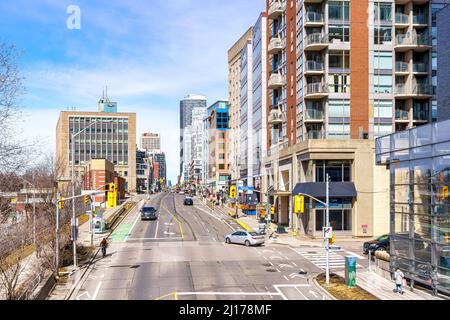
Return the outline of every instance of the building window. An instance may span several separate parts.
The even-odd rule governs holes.
[[[392,22],[392,5],[389,3],[384,3],[376,2],[374,6],[374,11],[375,23],[387,24],[391,24]]]
[[[349,2],[345,1],[330,1],[328,2],[329,14],[329,21],[349,22],[350,20],[350,9]]]
[[[393,79],[392,75],[375,75],[374,78],[374,92],[377,93],[386,93],[391,94],[392,92],[393,83]]]
[[[348,74],[330,74],[328,77],[329,91],[332,93],[349,93],[350,91],[350,75]]]
[[[374,103],[374,118],[392,118],[393,116],[393,104],[392,100],[375,100]]]
[[[326,175],[328,174],[332,182],[351,182],[351,161],[316,161],[315,165],[316,167],[316,182],[326,182]]]
[[[392,52],[375,52],[374,55],[374,69],[385,70],[392,70],[393,66],[393,59]]]
[[[375,32],[374,41],[376,45],[389,44],[391,44],[392,40],[392,27],[375,27]]]

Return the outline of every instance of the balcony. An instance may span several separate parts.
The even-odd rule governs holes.
[[[408,25],[409,23],[409,16],[407,14],[401,13],[396,13],[395,18],[395,24],[398,25]]]
[[[269,6],[268,14],[269,18],[274,20],[278,18],[278,17],[282,15],[284,10],[283,5],[281,1],[272,1]]]
[[[427,16],[423,14],[415,14],[413,17],[413,24],[416,25],[428,25],[428,16]]]
[[[273,126],[280,125],[283,123],[283,117],[282,112],[278,109],[274,109],[270,111],[268,119],[269,126]]]
[[[405,110],[397,109],[395,113],[395,120],[398,121],[408,121],[409,123],[409,112]]]
[[[407,62],[401,61],[396,61],[395,68],[395,72],[398,73],[409,73],[409,64]]]
[[[431,41],[430,43],[431,38],[427,35],[418,35],[402,34],[396,36],[395,41],[395,51],[402,52],[406,51],[411,50],[422,52],[431,49]]]
[[[430,85],[417,83],[412,86],[408,84],[397,84],[395,88],[395,94],[396,98],[422,98],[427,99],[432,97],[432,89]]]
[[[306,94],[305,98],[314,99],[320,99],[324,98],[328,96],[328,88],[324,83],[318,82],[316,83],[310,83],[306,85]]]
[[[324,65],[322,62],[312,61],[307,61],[305,65],[305,74],[312,74],[310,75],[317,74],[323,74],[324,70]]]
[[[311,11],[305,13],[305,26],[318,26],[323,25],[324,21],[323,14],[317,12]]]
[[[414,63],[413,66],[413,72],[416,73],[428,73],[428,64],[426,63]]]
[[[283,42],[281,38],[275,37],[273,38],[271,38],[268,49],[269,54],[275,54],[282,51],[283,49]]]
[[[269,89],[274,89],[281,88],[283,85],[283,78],[280,73],[276,72],[273,72],[275,73],[272,73],[269,79],[268,86]]]
[[[310,130],[307,132],[307,136],[309,140],[318,140],[325,139],[325,133],[323,131],[319,130]]]
[[[305,118],[305,122],[323,122],[324,120],[324,114],[323,110],[317,109],[307,109],[306,111]]]
[[[323,35],[320,33],[315,33],[305,36],[304,47],[305,45],[304,50],[315,51],[319,51],[324,49],[329,46],[327,45],[329,44],[328,35]]]

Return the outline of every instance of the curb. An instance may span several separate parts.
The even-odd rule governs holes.
[[[335,301],[339,300],[335,297],[319,284],[315,278],[312,278],[312,281],[317,288],[318,289],[325,295],[332,299],[333,300],[337,300]]]
[[[237,223],[247,231],[253,231],[253,229],[251,228],[246,224],[238,219],[233,219],[233,221],[235,221]]]

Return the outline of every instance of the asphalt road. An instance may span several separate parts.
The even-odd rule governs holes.
[[[213,212],[196,200],[194,206],[183,206],[183,196],[166,193],[142,197],[137,207],[130,213],[113,234],[107,257],[103,259],[98,258],[82,281],[80,287],[73,296],[76,300],[153,300],[157,299],[202,300],[319,300],[328,299],[314,285],[310,278],[323,271],[308,256],[290,247],[271,244],[260,247],[248,247],[237,245],[226,245],[224,241],[225,235],[239,228],[229,217]],[[140,221],[139,210],[144,204],[155,207],[160,214],[157,221]]]

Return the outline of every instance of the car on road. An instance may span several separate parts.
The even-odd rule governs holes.
[[[193,200],[191,197],[186,197],[184,200],[184,205],[188,206],[186,205],[192,206],[194,205]]]
[[[246,231],[240,230],[226,236],[224,241],[228,244],[241,244],[247,246],[247,247],[252,246],[259,246],[264,244],[265,240],[265,236],[261,234],[254,231]]]
[[[376,251],[380,250],[381,251],[385,251],[389,252],[390,246],[390,236],[388,235],[384,235],[374,240],[366,242],[363,245],[363,250],[364,254],[369,254],[369,250],[373,255]]]
[[[157,210],[153,207],[143,207],[140,212],[141,214],[141,219],[142,221],[147,220],[157,220],[158,218],[158,214]]]

